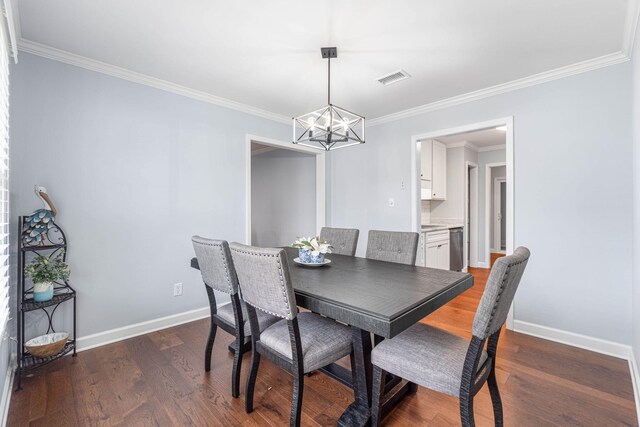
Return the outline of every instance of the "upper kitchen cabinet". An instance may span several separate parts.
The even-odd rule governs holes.
[[[446,165],[447,161],[446,146],[441,142],[434,140],[422,141],[421,152],[421,200],[446,200]]]

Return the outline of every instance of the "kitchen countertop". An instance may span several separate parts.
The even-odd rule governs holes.
[[[448,230],[454,228],[459,228],[463,227],[463,224],[459,224],[453,223],[455,224],[423,224],[421,228],[421,232],[432,232]]]

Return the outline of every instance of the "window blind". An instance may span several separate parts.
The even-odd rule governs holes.
[[[9,193],[9,95],[9,60],[10,56],[8,34],[3,22],[0,22],[0,29],[0,337],[4,335],[9,317]]]

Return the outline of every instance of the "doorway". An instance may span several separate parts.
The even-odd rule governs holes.
[[[411,137],[411,211],[411,222],[413,231],[420,233],[421,227],[422,208],[420,191],[421,147],[421,141],[435,139],[442,140],[448,137],[493,129],[502,131],[504,135],[502,165],[506,170],[506,197],[504,197],[506,205],[506,220],[503,216],[504,225],[505,249],[508,254],[514,251],[514,117],[506,117],[492,120],[418,134]],[[477,267],[490,268],[490,234],[481,232],[492,222],[487,221],[490,215],[491,198],[487,198],[486,193],[491,191],[490,176],[486,178],[480,173],[479,178],[485,182],[479,182],[479,189],[486,194],[478,199],[486,206],[479,209],[483,224],[479,227],[478,234],[482,243],[477,248],[483,250],[482,260],[477,260]],[[487,147],[481,148],[462,140],[457,147],[470,147],[486,158],[482,162],[478,161],[479,167],[478,172],[482,171],[489,162],[496,162],[485,153],[495,151],[496,147]],[[468,167],[464,167],[464,175],[462,170],[453,178],[466,184],[460,186],[460,190],[469,188],[470,179]],[[508,329],[513,329],[513,305],[511,306],[506,323]],[[464,245],[469,255],[468,261],[471,261],[471,247]],[[466,198],[459,201],[461,206],[467,206]],[[470,216],[469,218],[468,229],[472,228]],[[454,146],[448,145],[448,149]],[[467,227],[465,217],[465,228]],[[461,181],[464,176],[465,181]]]
[[[248,135],[246,139],[246,168],[245,179],[246,187],[245,240],[247,244],[265,247],[284,246],[291,244],[299,236],[317,235],[325,221],[325,152],[273,139]]]

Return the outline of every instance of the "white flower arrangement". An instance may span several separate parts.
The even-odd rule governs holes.
[[[301,237],[296,240],[291,246],[294,248],[302,249],[311,251],[311,255],[316,256],[323,254],[332,253],[331,249],[331,245],[327,242],[321,241],[319,237]]]

